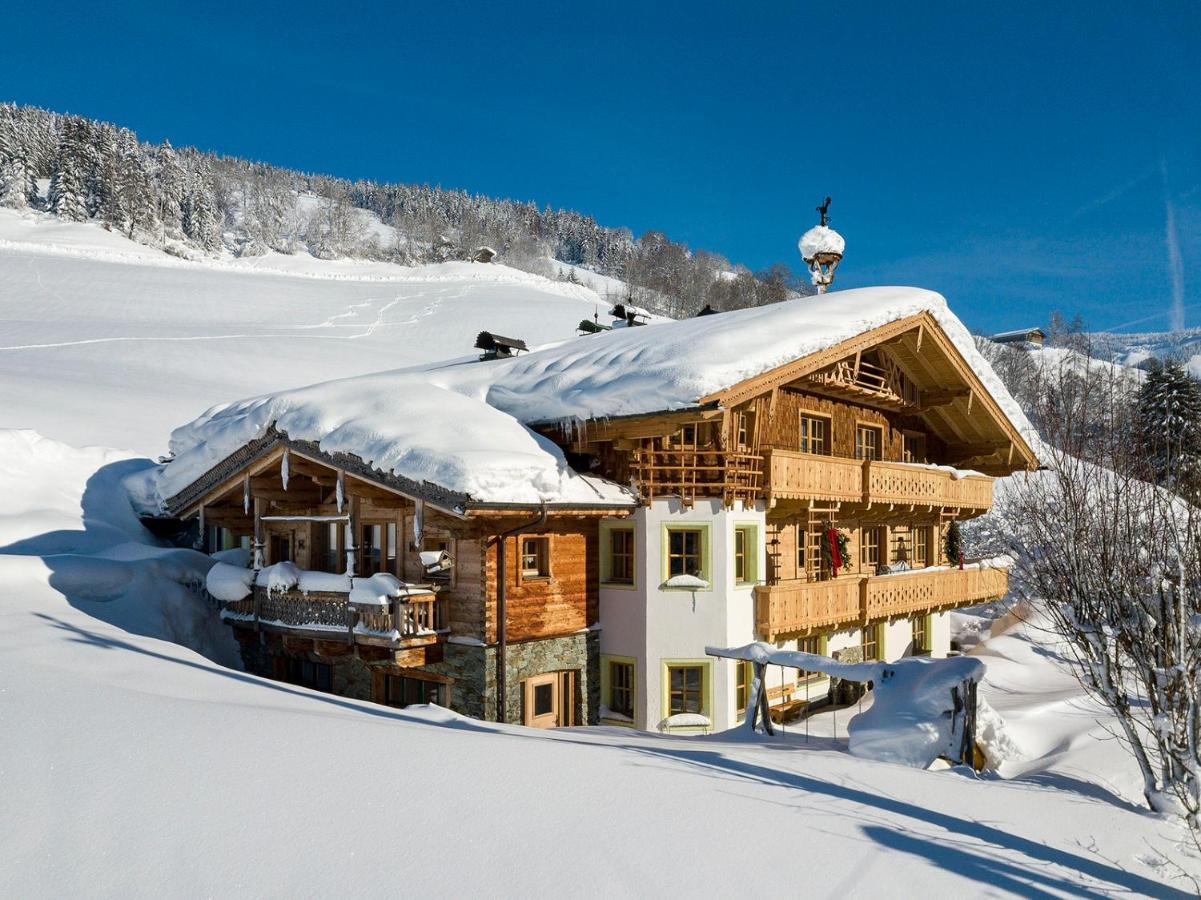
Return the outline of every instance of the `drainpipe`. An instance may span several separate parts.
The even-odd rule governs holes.
[[[497,706],[496,721],[503,724],[506,719],[506,658],[507,642],[506,619],[506,538],[532,528],[540,528],[545,525],[547,518],[547,507],[544,501],[540,509],[539,517],[529,522],[523,523],[498,535],[497,540],[497,655],[496,663],[497,695]]]

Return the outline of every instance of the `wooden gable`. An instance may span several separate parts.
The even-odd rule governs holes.
[[[944,445],[960,465],[969,465],[991,474],[1007,474],[1017,469],[1038,467],[1037,456],[934,318],[925,312],[864,332],[847,341],[773,369],[701,399],[700,404],[714,404],[729,409],[788,387],[813,394],[831,396],[907,415],[921,421]]]

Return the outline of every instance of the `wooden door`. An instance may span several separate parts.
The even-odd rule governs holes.
[[[271,564],[293,560],[293,531],[272,531],[269,536],[269,560]]]
[[[559,674],[552,672],[526,679],[524,683],[524,705],[523,724],[530,727],[541,728],[555,727],[559,724],[560,692],[560,683]]]
[[[575,687],[577,675],[576,671],[558,671],[527,678],[523,683],[523,725],[536,728],[550,728],[575,724]]]

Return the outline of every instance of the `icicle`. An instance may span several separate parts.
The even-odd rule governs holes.
[[[424,501],[418,498],[415,502],[415,507],[413,531],[413,547],[419,551],[423,548],[423,531]]]
[[[288,449],[285,447],[281,462],[281,469],[280,473],[283,489],[287,491],[288,487],[290,468],[289,464],[290,458]]]
[[[339,469],[337,473],[336,488],[336,498],[337,512],[342,513],[344,502],[344,472]]]
[[[345,527],[346,569],[345,573],[347,577],[351,577],[355,574],[356,566],[356,548],[354,542],[354,525],[348,522]]]
[[[243,483],[243,500],[244,514],[249,515],[251,504],[251,488],[250,477],[248,474],[244,476]]]

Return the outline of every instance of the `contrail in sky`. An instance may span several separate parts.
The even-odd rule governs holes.
[[[1172,300],[1169,317],[1169,322],[1171,330],[1181,330],[1184,326],[1184,294],[1183,265],[1175,219],[1175,211],[1169,190],[1166,162],[1161,159],[1160,168],[1164,194],[1166,220],[1165,225],[1165,233],[1172,292]]]

